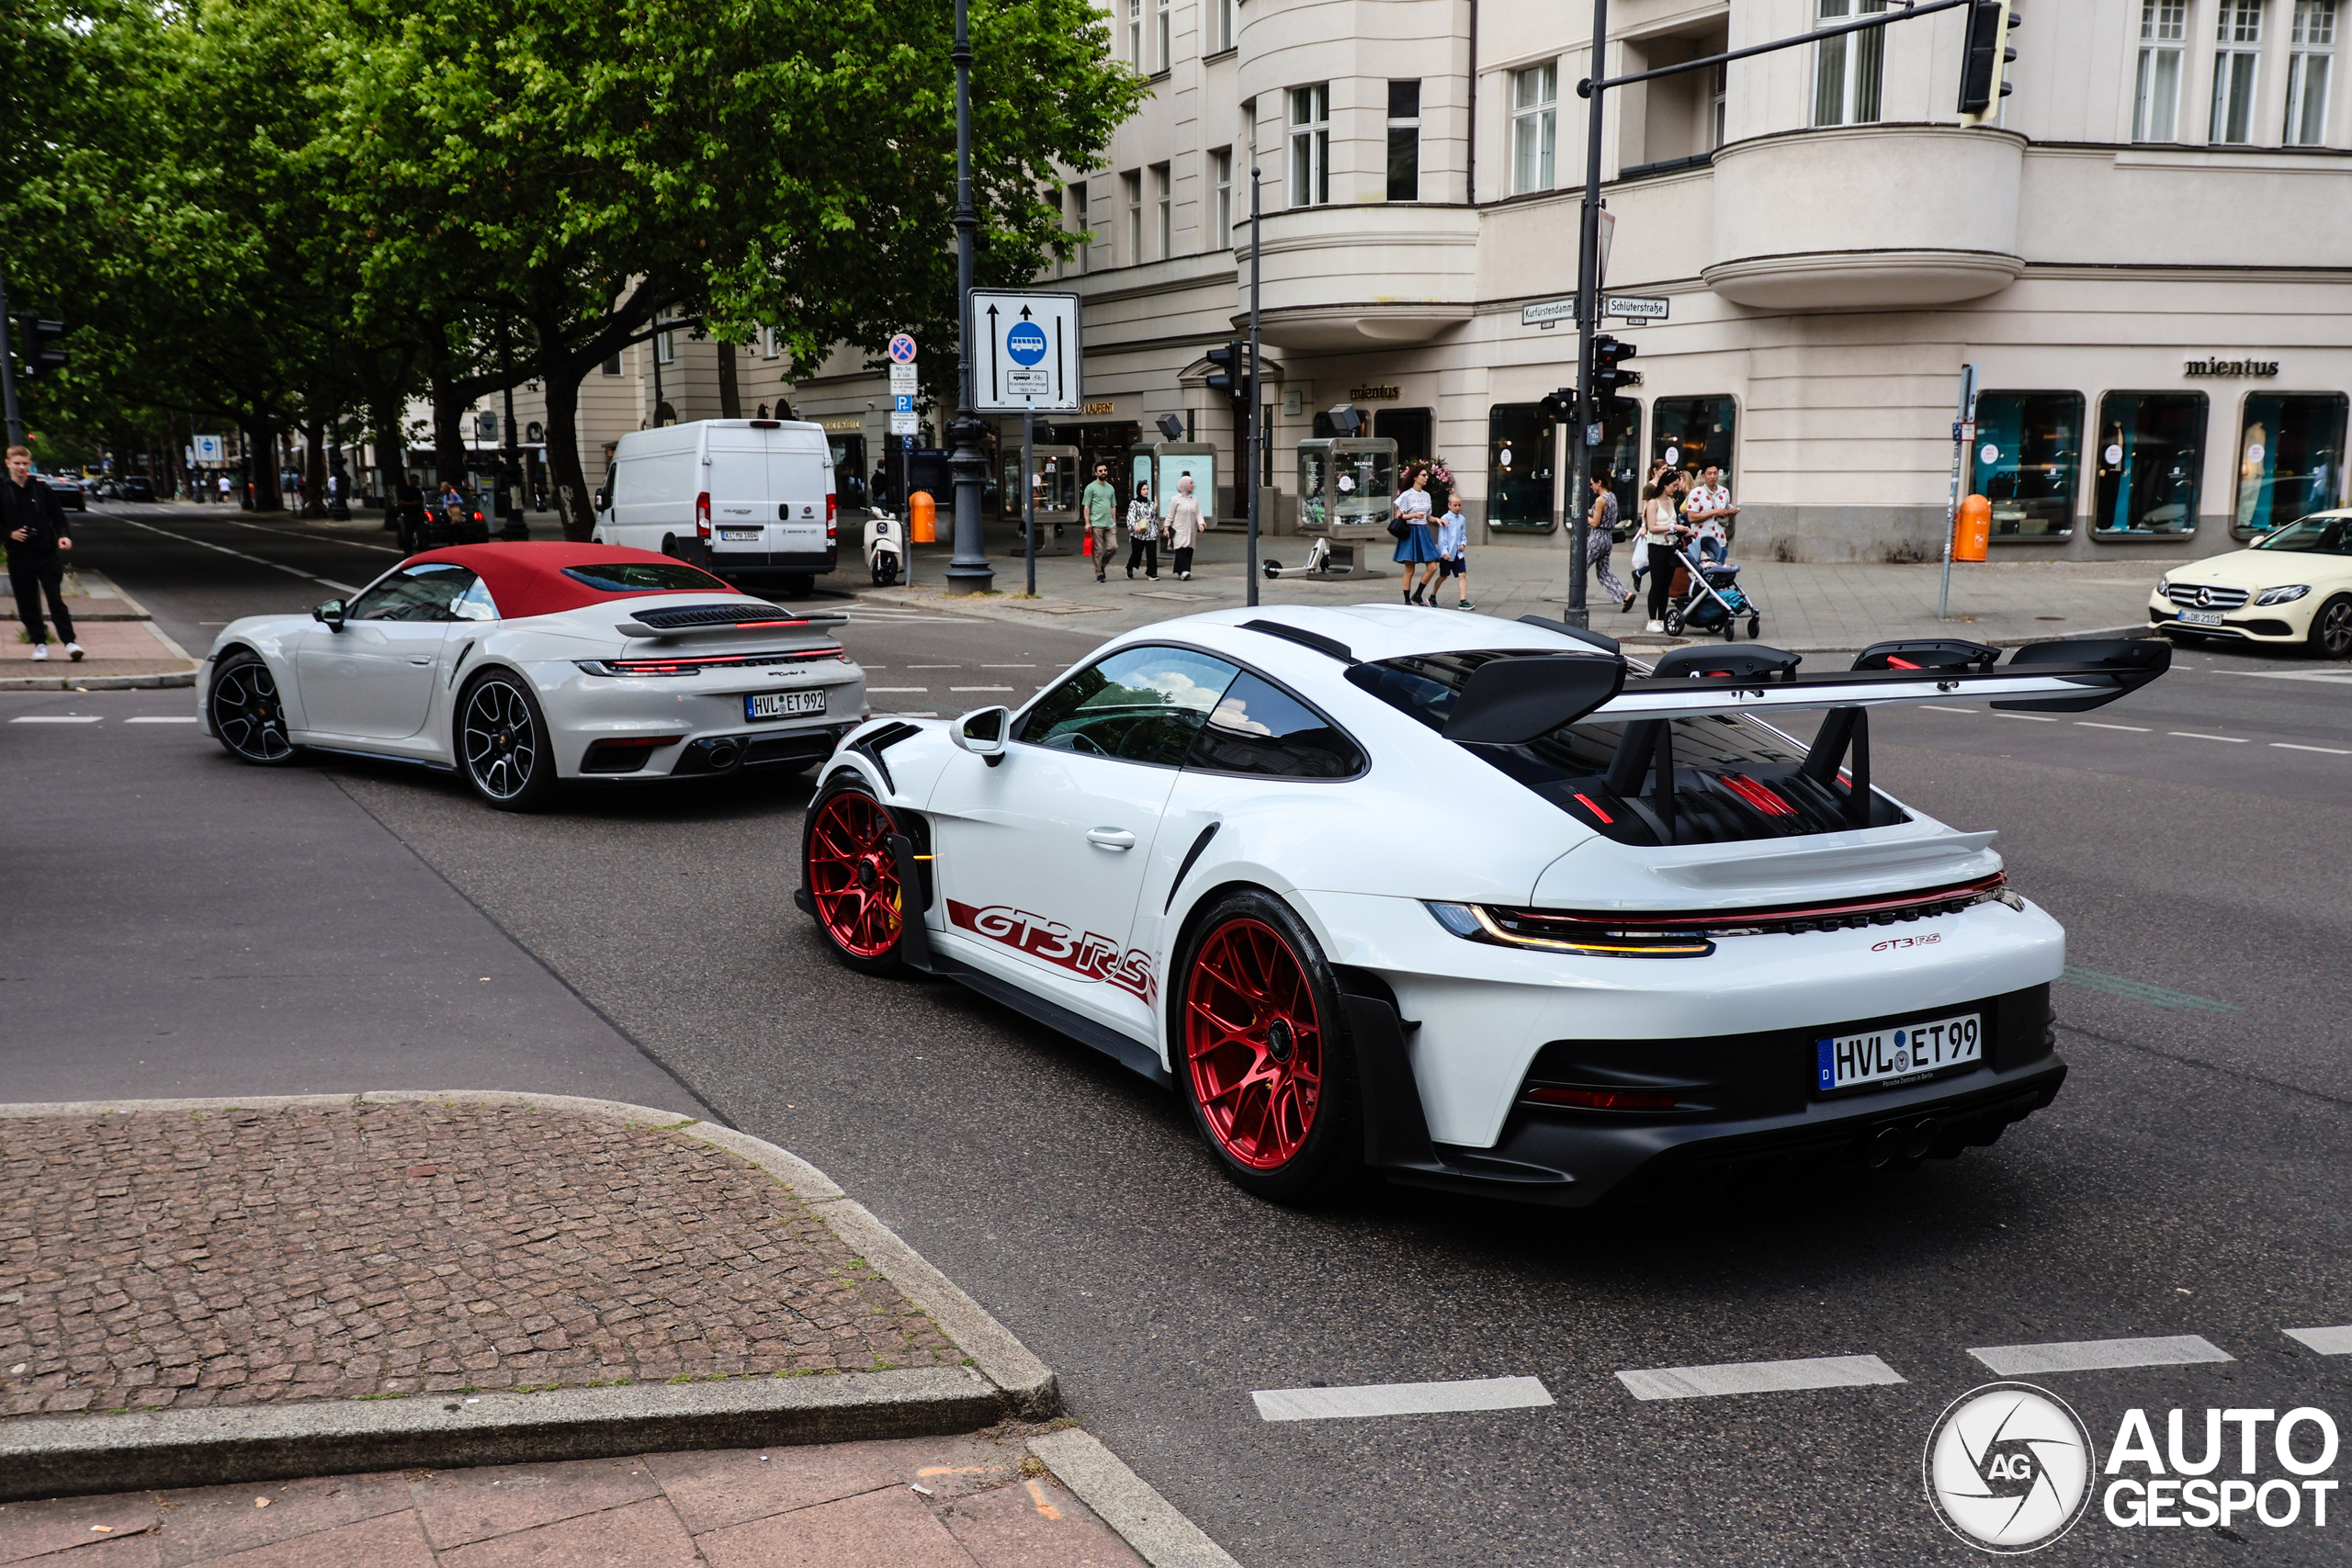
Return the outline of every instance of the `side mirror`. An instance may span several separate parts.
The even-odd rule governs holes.
[[[601,489],[593,492],[592,499],[594,511],[600,513],[607,510],[607,499],[605,491]]]
[[[313,607],[311,613],[314,620],[325,625],[333,631],[339,633],[344,627],[345,616],[345,603],[340,599],[329,599]]]
[[[1008,708],[999,705],[976,710],[958,718],[950,733],[950,740],[962,750],[983,758],[992,767],[1001,763],[1007,748],[1011,714]]]

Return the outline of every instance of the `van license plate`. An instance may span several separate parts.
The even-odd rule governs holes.
[[[1817,1040],[1817,1087],[1826,1092],[1926,1074],[1983,1059],[1980,1015],[1971,1014]]]
[[[2178,613],[2177,619],[2182,624],[2198,626],[2217,626],[2223,625],[2223,614],[2219,611],[2185,609]]]
[[[744,697],[747,719],[776,718],[824,713],[826,709],[826,693],[822,690],[796,692],[751,694]]]
[[[759,542],[763,536],[763,532],[760,528],[739,529],[720,528],[719,536],[723,541],[733,542]]]

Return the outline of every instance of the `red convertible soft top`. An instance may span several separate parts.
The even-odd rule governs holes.
[[[557,613],[603,602],[630,599],[651,593],[706,592],[747,598],[722,581],[685,562],[650,550],[564,542],[497,542],[433,549],[411,558],[411,562],[450,562],[477,572],[486,583],[503,619],[514,619]],[[566,570],[614,565],[664,568],[672,584],[625,588],[607,577],[601,583]]]

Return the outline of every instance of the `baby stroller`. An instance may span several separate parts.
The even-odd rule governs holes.
[[[1760,636],[1760,607],[1738,586],[1738,564],[1709,565],[1700,557],[1695,540],[1685,547],[1672,582],[1663,625],[1668,634],[1679,636],[1687,630],[1708,636],[1719,631],[1728,641],[1736,640],[1739,620],[1745,618],[1747,634],[1752,641]]]

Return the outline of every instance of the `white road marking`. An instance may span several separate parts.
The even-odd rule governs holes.
[[[345,593],[357,592],[355,587],[304,571],[293,567],[175,533],[130,518],[116,517],[114,520],[185,543],[215,551],[316,582]]]
[[[2352,1354],[2352,1325],[2281,1330],[2285,1334],[2322,1355],[2340,1355]]]
[[[950,663],[930,663],[926,664],[910,664],[903,667],[911,670],[950,670],[962,668],[961,664]]]
[[[101,722],[102,716],[71,716],[34,715],[17,716],[8,721],[14,724],[94,724]]]
[[[2248,743],[2245,738],[2231,738],[2196,732],[2165,732],[2172,737],[2197,739],[2236,744]]]
[[[2104,729],[2143,734],[2153,732],[2148,727],[2138,727],[2092,721],[2074,721],[2078,727],[2094,728]]]
[[[343,546],[402,556],[402,552],[396,547],[335,536],[294,532],[244,522],[233,522],[234,525],[287,537],[301,539],[321,539]]]
[[[1618,1371],[1617,1376],[1637,1400],[1658,1400],[1902,1383],[1906,1381],[1877,1356],[1862,1355]]]
[[[2336,684],[2352,684],[2352,675],[2294,671],[2240,671],[2211,667],[2217,672],[2230,673],[2252,678],[2278,679]]]
[[[195,724],[200,721],[196,715],[183,716],[134,716],[122,720],[127,724]]]
[[[865,689],[871,694],[928,694],[929,687],[881,687],[870,685]]]
[[[1973,715],[1986,710],[1935,705],[1916,705],[1925,710]]]
[[[950,686],[951,693],[980,693],[987,694],[1013,692],[1014,688],[1010,686],[989,685],[986,686]]]
[[[978,667],[983,669],[1034,669],[1039,667],[1034,663],[981,663]]]
[[[1268,1422],[1476,1411],[1550,1406],[1556,1402],[1539,1380],[1529,1376],[1474,1380],[1392,1383],[1334,1388],[1299,1388],[1252,1392],[1261,1417]]]
[[[2352,750],[2286,743],[2270,743],[2273,749],[2282,749],[2341,756],[2352,756]]]
[[[2039,722],[2060,722],[2055,718],[2048,716],[1996,710],[1994,716],[2007,718],[2022,719]]]
[[[2201,1337],[2190,1336],[2048,1343],[1969,1348],[1968,1353],[2000,1376],[2008,1377],[2053,1372],[2232,1361],[2235,1359]]]

